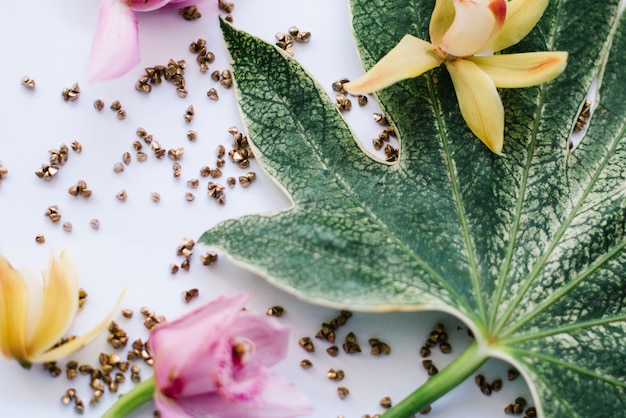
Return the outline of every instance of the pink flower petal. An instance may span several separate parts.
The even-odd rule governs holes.
[[[285,378],[270,372],[263,391],[259,399],[251,402],[240,401],[234,402],[222,397],[216,393],[210,393],[182,399],[175,402],[160,395],[155,396],[156,406],[160,413],[162,418],[177,418],[192,417],[215,418],[288,418],[308,415],[312,413],[314,409],[309,400],[301,393]]]
[[[232,335],[244,337],[254,342],[256,349],[255,356],[264,366],[271,366],[277,363],[285,357],[287,353],[288,343],[290,328],[282,324],[278,319],[261,314],[246,312],[241,312],[232,326],[231,331]]]
[[[131,0],[126,3],[134,10],[140,12],[145,12],[154,11],[160,9],[166,10],[177,9],[183,8],[191,5],[195,5],[200,3],[204,0]]]
[[[119,0],[101,0],[98,23],[89,61],[87,65],[87,73],[90,81],[102,81],[118,77],[125,74],[138,64],[140,60],[137,18],[133,10],[126,4]]]
[[[182,8],[193,5],[196,5],[202,2],[204,0],[171,0],[167,5],[163,6],[163,10],[179,9]]]
[[[152,11],[163,8],[163,7],[169,5],[167,4],[172,2],[169,0],[130,0],[125,2],[132,10],[140,12],[147,12]],[[119,0],[117,1],[123,1]]]
[[[233,401],[249,402],[257,400],[267,383],[269,371],[256,359],[243,367],[236,364],[230,357],[218,371],[216,378],[218,383],[218,393],[226,399]]]
[[[308,398],[295,387],[289,380],[282,376],[270,372],[270,375],[263,392],[259,404],[264,409],[258,408],[249,408],[247,416],[253,418],[284,418],[308,415],[314,412],[314,408]]]
[[[232,348],[227,340],[217,338],[212,341],[192,340],[188,345],[196,346],[196,351],[191,353],[190,357],[180,359],[180,361],[160,361],[168,366],[154,367],[155,380],[158,390],[173,398],[187,397],[218,390],[219,386],[217,376],[220,368],[224,368],[225,356],[230,355]],[[168,358],[179,356],[180,350],[169,353]]]
[[[194,418],[191,412],[189,412],[180,404],[175,400],[163,394],[157,390],[154,395],[154,401],[156,409],[159,411],[159,416],[162,418]],[[204,397],[208,395],[198,395],[201,397]],[[210,415],[206,415],[207,417]]]

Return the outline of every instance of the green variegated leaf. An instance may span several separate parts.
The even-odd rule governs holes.
[[[232,57],[238,97],[249,135],[259,162],[292,198],[293,207],[280,213],[248,216],[222,223],[202,235],[201,242],[224,249],[232,258],[254,270],[278,286],[315,303],[366,310],[435,309],[450,312],[465,320],[477,339],[466,353],[389,412],[390,416],[410,416],[476,370],[489,356],[507,360],[520,369],[530,386],[540,417],[620,417],[626,408],[626,250],[626,100],[626,19],[618,14],[617,1],[553,0],[533,32],[509,51],[564,50],[570,53],[566,72],[554,81],[533,88],[501,90],[506,116],[504,158],[494,155],[472,135],[461,117],[450,78],[443,67],[379,92],[377,97],[398,134],[401,143],[399,161],[391,164],[376,162],[362,150],[326,92],[292,59],[274,47],[224,24],[222,29]],[[409,0],[352,0],[353,24],[363,63],[368,69],[408,33],[427,40],[433,1]],[[572,154],[567,151],[568,137],[595,76],[602,80],[583,142]]]

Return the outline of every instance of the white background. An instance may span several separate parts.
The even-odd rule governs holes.
[[[204,267],[197,257],[208,249],[196,246],[189,272],[169,273],[169,264],[183,261],[175,252],[184,237],[198,238],[204,230],[225,219],[248,213],[282,210],[290,203],[253,160],[250,170],[257,172],[257,181],[247,189],[226,189],[227,205],[220,206],[205,194],[208,180],[199,176],[200,166],[215,166],[215,150],[220,143],[230,150],[229,126],[244,129],[236,107],[233,93],[199,72],[188,44],[203,37],[217,57],[210,71],[227,69],[228,59],[219,30],[217,1],[211,0],[199,6],[203,18],[192,22],[184,21],[175,11],[139,14],[142,63],[124,78],[97,84],[89,83],[84,72],[97,20],[98,0],[32,1],[5,2],[0,18],[3,63],[0,80],[0,163],[9,169],[9,174],[0,184],[0,252],[17,267],[44,269],[51,250],[67,249],[79,268],[80,282],[90,295],[71,333],[80,333],[107,312],[125,286],[129,290],[122,306],[136,311],[133,319],[114,317],[131,338],[148,338],[138,310],[144,306],[171,319],[225,292],[246,291],[252,295],[247,309],[263,312],[272,305],[283,305],[287,313],[280,319],[292,327],[288,358],[274,368],[291,379],[316,405],[315,417],[353,417],[384,412],[378,403],[384,395],[396,402],[427,379],[418,352],[434,323],[444,321],[456,354],[470,342],[463,327],[455,319],[439,313],[357,313],[337,334],[339,346],[348,331],[355,331],[364,353],[333,358],[325,353],[328,343],[315,339],[316,353],[305,353],[298,345],[298,338],[315,335],[321,323],[337,316],[337,309],[314,306],[290,296],[221,257],[217,265]],[[348,5],[345,0],[285,1],[237,0],[233,15],[235,25],[273,43],[275,32],[285,32],[294,25],[313,34],[308,44],[295,44],[296,57],[332,94],[331,83],[342,77],[354,78],[362,73],[350,33]],[[57,417],[74,415],[73,407],[61,405],[60,397],[72,386],[88,405],[91,393],[86,376],[69,381],[63,376],[53,379],[38,366],[27,372],[11,361],[0,359],[0,417]],[[517,396],[529,396],[520,378],[512,384],[506,381],[507,364],[491,361],[482,370],[488,379],[503,378],[504,390],[486,398],[470,380],[434,404],[431,417],[503,417],[503,408]],[[181,178],[173,178],[171,159],[156,160],[150,150],[147,162],[132,161],[122,174],[113,173],[113,166],[126,150],[131,153],[137,127],[144,127],[165,149],[185,147]],[[170,58],[187,60],[188,98],[180,99],[169,82],[155,87],[150,95],[136,92],[133,86],[145,67],[166,63]],[[76,140],[84,146],[81,154],[70,151],[68,162],[49,183],[37,178],[33,172],[48,160],[48,151]],[[372,100],[362,109],[353,100],[353,109],[345,115],[367,147],[380,130],[370,115],[377,110]],[[113,351],[102,335],[87,348],[70,358],[96,366],[98,353]],[[367,339],[377,337],[391,345],[391,356],[371,357]],[[94,194],[89,200],[70,196],[66,190],[82,178]],[[100,416],[118,395],[106,393],[97,407],[87,406],[85,416]],[[76,102],[63,102],[60,91],[76,82],[81,86],[81,96]],[[49,205],[59,205],[62,222],[54,225],[43,215]],[[118,99],[129,116],[121,122],[107,106]],[[345,370],[346,378],[338,384],[325,378],[330,367]],[[198,287],[201,296],[187,305],[182,302],[182,291]],[[227,161],[222,179],[246,173]],[[19,85],[24,74],[33,78],[38,86],[32,91]],[[193,103],[197,115],[191,123],[184,122],[183,113]],[[455,356],[436,354],[433,361],[441,368]],[[335,388],[341,385],[350,389],[350,396],[340,401]],[[205,95],[212,86],[218,90],[221,99],[211,102]],[[148,404],[133,416],[152,417],[153,406]],[[185,138],[188,128],[198,131],[198,139],[192,144]],[[309,371],[301,369],[298,362],[307,357],[315,364]],[[194,191],[185,184],[191,178],[201,178],[201,186]],[[100,113],[91,106],[98,97],[107,105]],[[124,188],[128,193],[127,202],[118,201],[114,195]],[[88,226],[91,218],[99,218],[102,227],[96,231]],[[161,193],[161,203],[151,201],[151,191]],[[74,228],[70,234],[60,224],[69,220]],[[187,203],[183,195],[190,190],[197,198]],[[46,236],[45,245],[34,242],[37,234]],[[143,367],[142,377],[151,375],[149,367]],[[131,386],[130,381],[119,389],[126,392]]]

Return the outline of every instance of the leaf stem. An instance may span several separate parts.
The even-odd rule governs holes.
[[[134,411],[147,402],[152,401],[155,390],[154,376],[150,378],[136,385],[127,393],[118,398],[118,399],[102,416],[102,418],[122,418],[127,416]]]
[[[484,349],[483,351],[478,342],[474,341],[461,355],[446,367],[401,401],[383,414],[382,418],[407,418],[413,416],[463,382],[480,368],[489,357]]]

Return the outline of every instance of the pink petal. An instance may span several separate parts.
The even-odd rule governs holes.
[[[250,408],[247,416],[259,418],[284,418],[308,415],[314,412],[314,408],[308,398],[295,387],[289,380],[282,376],[271,373],[261,398],[259,408]],[[259,410],[262,406],[263,410]]]
[[[154,395],[154,401],[156,409],[158,410],[161,418],[194,418],[193,414],[185,409],[182,404],[172,398],[167,397],[157,390]],[[200,395],[197,397],[204,397],[208,395]],[[208,417],[211,415],[206,415],[204,416]]]
[[[285,357],[287,353],[288,343],[290,328],[282,324],[275,318],[266,315],[247,312],[242,312],[236,319],[231,329],[232,335],[244,337],[254,342],[256,350],[254,356],[259,362],[265,366],[271,366],[277,363]]]
[[[240,402],[252,402],[258,399],[268,382],[268,375],[269,371],[257,361],[246,365],[245,367],[225,367],[219,371],[217,378],[219,387],[218,394],[226,400]],[[232,366],[232,362],[228,366]]]
[[[234,402],[220,396],[216,393],[205,394],[181,399],[175,401],[159,395],[155,397],[156,406],[163,418],[201,417],[206,418],[288,418],[312,414],[314,409],[309,400],[301,393],[285,378],[268,371],[267,381],[259,399],[251,402],[240,401]]]
[[[156,10],[162,8],[172,1],[168,0],[131,0],[126,2],[132,10],[140,12],[147,12]]]
[[[163,323],[152,330],[149,343],[155,365],[154,369],[155,381],[158,390],[172,397],[191,396],[217,389],[215,380],[218,369],[223,368],[225,362],[232,362],[231,329],[233,323],[241,311],[248,296],[243,293],[229,296],[223,296],[191,312],[176,320]]]
[[[138,64],[140,60],[137,18],[133,10],[126,4],[119,0],[101,0],[98,23],[89,61],[87,65],[87,73],[90,81],[102,81],[118,77],[125,74]]]
[[[163,11],[164,10],[178,9],[193,5],[198,5],[196,4],[202,3],[203,0],[171,0],[168,4],[163,7]]]
[[[154,11],[160,9],[166,10],[177,9],[201,3],[204,0],[131,0],[127,2],[133,10],[141,12],[145,12]]]

